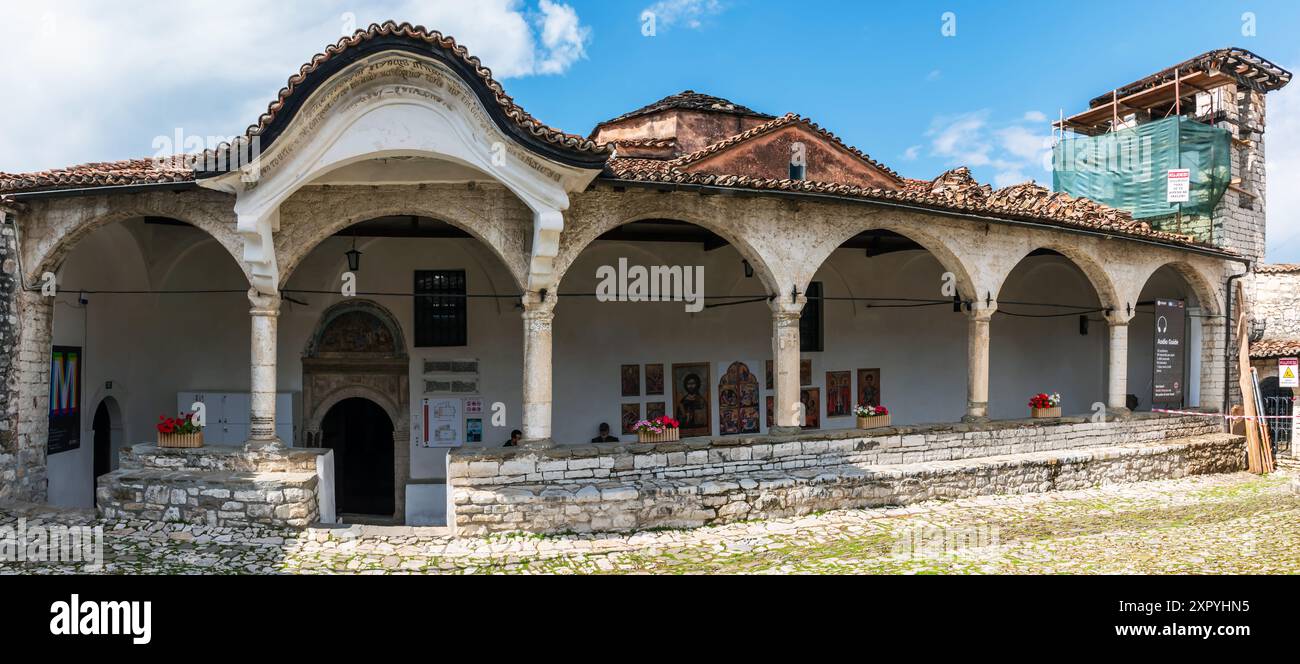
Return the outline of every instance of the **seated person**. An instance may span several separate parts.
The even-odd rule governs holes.
[[[519,430],[513,430],[510,439],[505,443],[504,447],[518,447],[522,440],[522,432]]]
[[[599,436],[591,440],[592,443],[615,443],[619,442],[619,439],[610,435],[610,425],[606,423],[601,423],[599,426]]]

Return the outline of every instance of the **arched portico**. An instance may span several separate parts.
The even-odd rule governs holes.
[[[373,175],[355,175],[361,185],[380,185],[389,180],[415,186],[459,181],[469,186],[481,181],[504,187],[531,212],[526,237],[492,237],[493,222],[464,222],[473,214],[449,215],[498,251],[530,296],[525,298],[525,357],[549,364],[549,318],[552,305],[544,293],[555,285],[554,264],[570,193],[583,190],[599,173],[608,155],[607,148],[548,129],[507,99],[488,73],[450,39],[403,24],[385,23],[357,33],[314,60],[292,80],[249,136],[215,156],[227,168],[199,181],[201,185],[234,194],[238,230],[254,288],[252,292],[254,388],[250,446],[271,448],[279,444],[274,433],[275,341],[279,294],[286,273],[279,261],[301,257],[294,247],[310,247],[327,235],[310,231],[284,245],[276,239],[288,222],[281,207],[307,186],[327,183],[330,176],[375,162],[431,161],[442,165],[440,174]],[[537,388],[525,391],[525,431],[530,438],[549,439],[549,365],[545,376],[529,373],[524,382]],[[508,214],[508,204],[490,208],[489,217]],[[343,227],[366,211],[330,221]],[[228,163],[243,152],[249,156],[248,163]],[[387,209],[417,210],[421,207],[403,203]],[[445,216],[437,210],[425,210],[437,219]]]

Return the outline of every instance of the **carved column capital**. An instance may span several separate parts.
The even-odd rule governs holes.
[[[263,293],[254,287],[248,291],[248,297],[251,305],[250,314],[254,316],[275,317],[279,316],[282,299],[280,295],[268,295]]]
[[[977,301],[966,314],[972,322],[989,322],[996,313],[998,308],[997,304],[986,305]]]

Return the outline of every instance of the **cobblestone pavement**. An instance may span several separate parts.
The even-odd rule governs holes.
[[[1300,498],[1295,467],[1269,477],[1235,474],[1026,496],[989,497],[898,508],[832,512],[797,518],[735,524],[689,531],[656,531],[631,535],[509,536],[455,540],[432,530],[364,527],[316,528],[303,532],[238,530],[177,525],[97,522],[85,513],[12,506],[0,511],[0,533],[23,517],[28,527],[50,523],[105,525],[105,572],[115,574],[273,574],[552,573],[556,574],[627,573],[703,574],[942,573],[1293,573],[1300,569]],[[62,573],[87,570],[83,566],[0,563],[0,573]]]

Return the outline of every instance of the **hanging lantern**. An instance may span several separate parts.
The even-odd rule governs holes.
[[[743,260],[743,264],[744,272],[746,278],[754,278],[754,269],[748,260]]]
[[[354,234],[353,241],[353,245],[351,249],[344,253],[347,259],[348,267],[350,272],[357,272],[360,268],[360,260],[362,255],[363,254],[356,249],[356,238]]]

